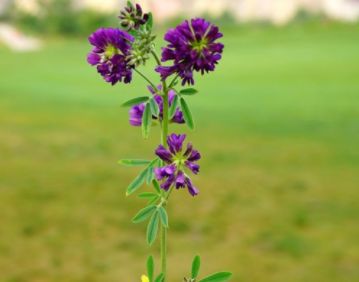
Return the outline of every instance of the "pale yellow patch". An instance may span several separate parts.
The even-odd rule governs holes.
[[[141,282],[149,282],[149,278],[145,275],[142,275],[141,280]]]

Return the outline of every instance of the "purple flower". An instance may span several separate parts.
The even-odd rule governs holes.
[[[219,31],[218,27],[200,18],[185,21],[174,29],[170,29],[165,36],[165,40],[170,43],[162,50],[162,62],[173,61],[173,66],[158,66],[155,70],[161,74],[162,80],[175,73],[177,73],[182,79],[182,85],[189,84],[194,84],[193,71],[201,72],[202,76],[206,72],[213,71],[215,70],[215,66],[221,58],[224,46],[222,43],[215,42],[215,41],[223,36]]]
[[[161,188],[167,191],[173,186],[177,189],[182,188],[187,188],[192,197],[199,193],[198,189],[194,187],[190,179],[186,173],[186,171],[191,171],[195,174],[199,174],[199,165],[196,163],[201,157],[200,153],[194,149],[191,143],[188,143],[184,150],[183,145],[186,135],[184,134],[180,135],[172,134],[167,138],[168,150],[163,145],[159,145],[155,152],[158,157],[163,161],[165,165],[154,170],[157,181],[162,181]]]
[[[129,112],[130,119],[129,120],[131,125],[134,126],[141,126],[142,122],[142,118],[144,111],[145,107],[145,103],[141,103],[143,104],[136,105],[131,108]],[[156,94],[155,90],[150,86],[148,86],[148,88],[151,93],[154,97],[154,99],[158,106],[160,111],[159,112],[159,119],[162,120],[163,116],[163,99],[161,95]],[[185,122],[183,116],[183,114],[178,107],[175,112],[171,120],[171,122],[181,124]],[[168,93],[169,99],[169,106],[171,106],[174,100],[176,93],[172,90],[171,89]],[[158,86],[158,90],[160,91],[162,90],[162,86]],[[158,119],[158,117],[153,116],[153,119]]]
[[[94,47],[88,55],[87,60],[89,64],[97,67],[97,71],[102,75],[105,80],[113,85],[120,81],[121,82],[127,83],[131,82],[132,76],[132,66],[129,65],[127,57],[130,53],[131,47],[131,43],[134,39],[131,35],[118,29],[110,28],[100,28],[89,36],[89,41]]]

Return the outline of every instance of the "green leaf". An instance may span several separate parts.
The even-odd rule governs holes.
[[[150,104],[152,114],[157,117],[159,116],[159,107],[155,100],[156,99],[151,98],[149,102]]]
[[[153,213],[157,208],[155,205],[150,205],[139,211],[132,220],[133,223],[138,223],[142,222],[152,215]]]
[[[136,105],[141,104],[148,101],[149,99],[149,97],[145,96],[141,97],[134,98],[130,100],[129,100],[122,104],[123,107],[128,107]]]
[[[126,195],[127,196],[131,195],[133,193],[140,188],[140,186],[144,183],[147,173],[147,168],[141,172],[129,185],[127,188]]]
[[[217,282],[228,281],[228,280],[232,275],[232,273],[228,272],[218,272],[203,279],[198,282]]]
[[[194,124],[193,120],[192,115],[186,102],[182,97],[180,100],[180,103],[183,114],[184,119],[189,128],[193,130],[194,128]]]
[[[199,92],[195,89],[193,88],[185,88],[187,89],[182,89],[179,93],[182,95],[186,95],[191,96],[189,95],[194,95]]]
[[[127,166],[140,166],[149,164],[152,161],[140,159],[122,159],[118,161],[119,164]]]
[[[147,243],[150,245],[152,245],[156,238],[158,230],[159,220],[159,214],[157,210],[152,216],[148,224],[147,231]]]
[[[149,167],[147,173],[146,183],[149,185],[152,181],[154,177],[154,169],[153,167]]]
[[[149,135],[150,130],[152,121],[152,116],[150,106],[148,102],[145,107],[145,109],[142,118],[142,134],[145,139],[147,139]]]
[[[148,29],[148,30],[152,30],[153,26],[153,15],[150,11],[148,14],[148,19],[146,25]]]
[[[176,94],[169,109],[169,119],[172,119],[176,112],[176,111],[178,104],[178,97]]]
[[[159,196],[158,195],[158,194],[151,192],[144,192],[140,194],[139,193],[138,197],[144,199],[151,199]]]
[[[158,276],[157,277],[155,280],[155,282],[163,282],[164,280],[164,274],[162,273]]]
[[[160,186],[157,180],[154,179],[152,182],[154,188],[160,195],[161,191]]]
[[[192,265],[192,279],[196,279],[199,273],[201,261],[200,257],[197,255],[194,259]]]
[[[150,282],[152,282],[154,277],[153,278],[154,274],[154,260],[152,256],[149,256],[147,260],[147,271],[148,277]]]
[[[166,211],[164,207],[162,206],[158,209],[159,215],[160,213],[160,218],[163,226],[167,228],[168,228],[169,224],[168,226],[168,216]]]

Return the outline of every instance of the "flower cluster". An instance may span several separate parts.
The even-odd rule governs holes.
[[[130,118],[129,120],[131,125],[134,126],[141,126],[142,122],[142,118],[145,108],[145,103],[141,103],[141,104],[133,106],[130,110],[129,113]],[[159,117],[153,116],[153,119],[159,119],[161,122],[163,118],[163,97],[160,95],[156,94],[155,90],[152,86],[148,86],[149,91],[150,91],[153,96],[154,100],[157,104],[159,108]],[[173,116],[170,121],[174,123],[182,124],[185,122],[183,118],[183,114],[179,108],[178,106]],[[171,106],[174,100],[176,94],[175,91],[171,90],[168,93],[169,102],[169,106]],[[158,92],[162,91],[162,86],[158,86]]]
[[[88,55],[87,60],[89,64],[97,67],[97,71],[102,75],[105,80],[113,85],[119,82],[129,83],[132,79],[132,66],[130,65],[127,57],[130,53],[131,47],[131,43],[134,39],[131,35],[124,31],[112,28],[100,28],[89,37],[89,42],[94,46],[92,50]]]
[[[165,40],[170,43],[162,50],[162,62],[173,61],[173,66],[158,66],[155,70],[161,74],[162,79],[165,79],[169,76],[175,73],[181,77],[182,81],[182,85],[189,84],[194,84],[193,71],[201,72],[201,74],[215,70],[215,66],[221,58],[221,55],[224,45],[215,41],[223,36],[219,31],[218,27],[215,26],[203,19],[197,18],[190,21],[185,21],[174,29],[170,29],[165,36]]]
[[[128,1],[127,5],[120,13],[119,20],[120,18],[120,25],[124,28],[130,31],[131,30],[135,30],[139,29],[140,26],[145,25],[149,18],[149,14],[146,13],[144,14],[140,5],[138,4],[134,5],[129,1]]]
[[[191,143],[188,143],[185,150],[183,149],[183,145],[186,135],[184,134],[171,134],[167,139],[168,150],[163,145],[159,145],[155,152],[158,157],[165,163],[165,166],[161,167],[155,169],[155,175],[158,181],[162,181],[161,188],[167,191],[173,186],[177,189],[182,188],[187,188],[190,194],[193,196],[197,195],[199,192],[197,188],[193,186],[191,179],[187,176],[186,170],[192,171],[195,175],[199,173],[199,165],[196,163],[201,157],[200,153],[194,149]]]

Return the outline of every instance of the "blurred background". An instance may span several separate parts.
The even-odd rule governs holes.
[[[359,0],[149,0],[139,2],[154,13],[159,51],[165,29],[191,16],[205,16],[218,24],[224,34],[225,52],[217,71],[204,77],[196,76],[199,94],[189,99],[197,127],[197,132],[189,132],[183,127],[172,125],[173,132],[186,132],[203,154],[200,175],[194,179],[201,192],[200,196],[192,199],[186,191],[176,191],[169,207],[170,219],[169,244],[170,282],[178,281],[188,274],[193,255],[202,254],[203,274],[221,270],[232,270],[235,274],[232,281],[281,282],[359,282],[358,214],[359,160]],[[133,225],[129,219],[145,204],[135,197],[125,199],[125,188],[139,170],[120,167],[116,162],[121,158],[151,158],[158,141],[159,129],[154,127],[150,140],[142,141],[139,128],[129,127],[127,109],[121,108],[121,103],[132,97],[146,94],[146,84],[136,75],[131,85],[109,86],[85,60],[90,48],[86,37],[99,26],[118,26],[116,16],[125,2],[114,0],[0,0],[0,281],[10,282],[69,281],[138,281],[145,270],[145,259],[149,253],[154,254],[158,263],[158,244],[151,249],[145,244],[145,225]],[[158,82],[152,61],[142,70]]]

